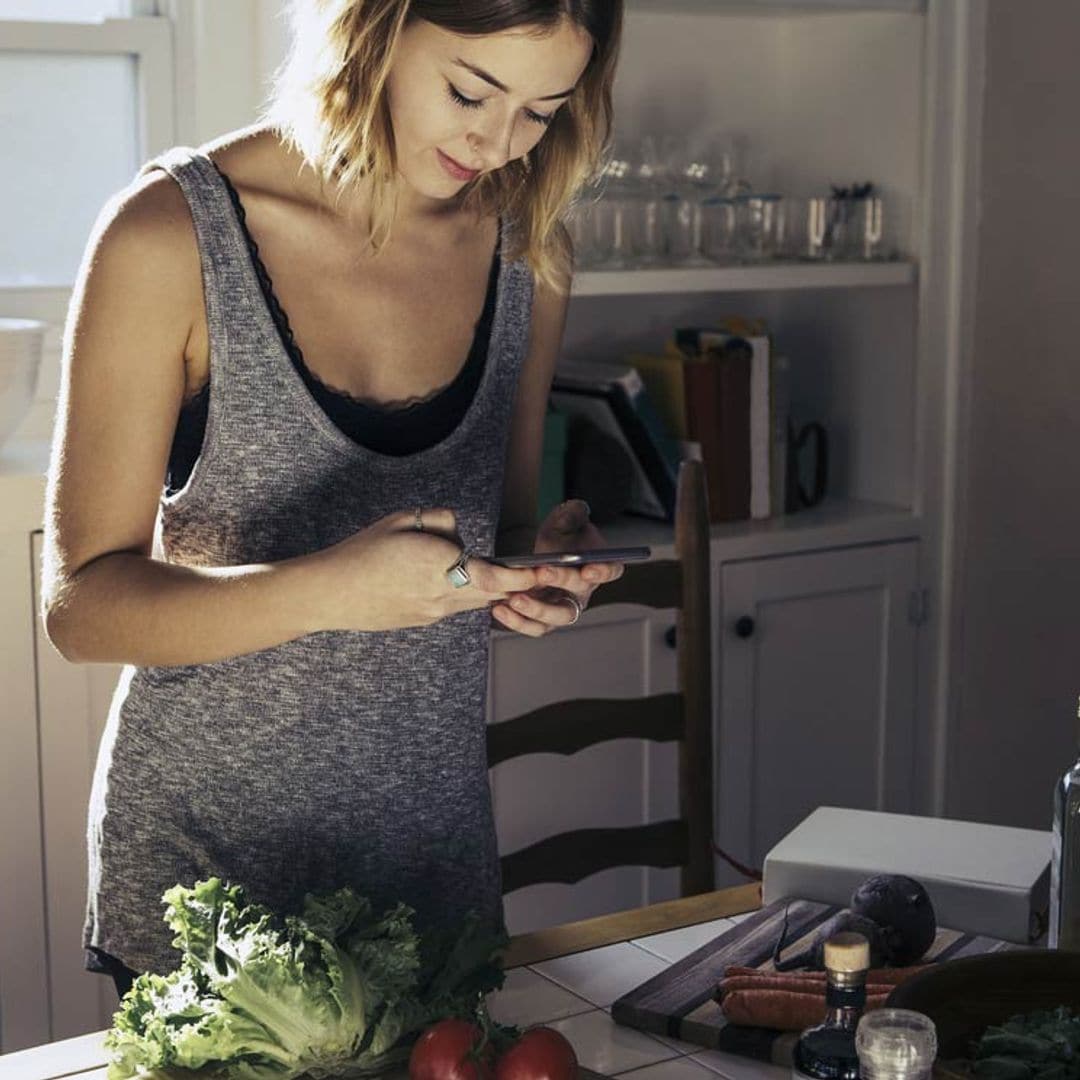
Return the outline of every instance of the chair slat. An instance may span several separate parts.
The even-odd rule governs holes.
[[[616,738],[637,738],[663,742],[681,740],[685,733],[685,725],[682,694],[677,692],[632,699],[589,698],[561,701],[503,722],[489,725],[487,729],[487,755],[489,767],[525,754],[540,753],[573,754],[587,747]]]
[[[571,884],[599,871],[618,866],[678,867],[688,860],[688,824],[680,818],[667,821],[623,828],[588,829],[562,833],[505,856],[501,860],[503,894],[537,883],[556,882]]]
[[[589,608],[616,603],[631,603],[659,609],[676,608],[682,604],[682,568],[679,562],[674,560],[658,560],[626,565],[622,577],[597,589],[589,601]]]
[[[502,858],[504,892],[547,881],[573,883],[600,870],[618,866],[680,866],[682,895],[711,891],[714,886],[713,816],[712,683],[710,532],[704,464],[690,459],[680,465],[675,518],[675,558],[628,565],[620,580],[604,585],[593,594],[589,605],[626,604],[676,610],[678,693],[646,699],[580,699],[554,704],[487,728],[489,765],[538,752],[573,753],[588,746],[623,737],[639,737],[657,741],[678,740],[679,820],[619,829],[587,829],[555,836]]]

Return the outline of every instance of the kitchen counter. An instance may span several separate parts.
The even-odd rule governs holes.
[[[665,1038],[656,1037],[613,1024],[609,1012],[612,1001],[719,934],[760,906],[760,887],[751,884],[542,930],[514,938],[505,958],[507,977],[503,989],[488,1000],[492,1014],[500,1022],[522,1025],[545,1023],[561,1031],[573,1044],[583,1067],[582,1079],[632,1075],[636,1080],[787,1080],[788,1070]],[[0,1056],[1,1080],[105,1080],[104,1031]]]

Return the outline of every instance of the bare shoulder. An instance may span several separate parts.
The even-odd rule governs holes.
[[[96,278],[98,288],[110,293],[115,289],[134,290],[147,300],[156,293],[171,298],[172,306],[199,298],[201,287],[200,264],[193,220],[186,199],[177,183],[166,172],[155,170],[140,176],[108,200],[95,223],[80,276]]]
[[[277,131],[266,125],[255,125],[225,134],[203,146],[203,150],[210,159],[241,193],[296,199],[299,190],[297,178],[306,169],[303,157],[286,145]]]

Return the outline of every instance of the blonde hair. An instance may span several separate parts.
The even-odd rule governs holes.
[[[277,74],[271,99],[262,115],[305,157],[325,183],[338,183],[340,192],[354,186],[366,189],[370,243],[376,255],[388,240],[396,208],[394,139],[385,86],[395,46],[409,22],[422,18],[452,33],[478,36],[521,27],[541,34],[553,32],[562,20],[570,19],[592,36],[593,54],[577,86],[527,157],[476,177],[463,192],[462,207],[480,216],[498,214],[510,222],[508,258],[525,257],[537,281],[564,293],[569,286],[572,252],[564,221],[598,171],[610,144],[613,112],[612,90],[621,36],[622,0],[292,0],[293,43],[288,57]]]

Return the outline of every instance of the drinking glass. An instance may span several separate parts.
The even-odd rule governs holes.
[[[869,196],[854,201],[853,213],[851,257],[864,260],[873,260],[883,257],[882,243],[884,232],[884,209],[882,197]]]
[[[633,264],[633,206],[631,178],[632,162],[618,146],[602,168],[600,180],[602,195],[593,208],[594,226],[592,240],[597,259],[595,265],[604,269],[627,269]]]
[[[653,136],[646,136],[640,140],[631,163],[631,200],[633,208],[633,234],[632,243],[635,265],[652,266],[663,262],[667,256],[664,226],[664,189],[669,180],[669,167],[663,158]]]
[[[764,262],[776,257],[778,235],[782,235],[781,228],[781,198],[778,194],[739,195],[733,201],[736,207],[736,227],[738,239],[738,249],[740,258],[748,262]]]
[[[702,251],[706,258],[720,264],[730,264],[738,261],[737,200],[726,196],[711,196],[702,201]]]
[[[695,143],[668,135],[663,144],[665,156],[671,164],[671,174],[664,201],[668,254],[673,261],[684,266],[710,266],[711,260],[705,253],[704,203],[708,198],[722,195],[726,183],[724,158],[717,151],[716,145],[699,141]]]
[[[825,258],[830,210],[828,198],[788,196],[782,199],[778,211],[778,251],[784,258],[817,261]]]

